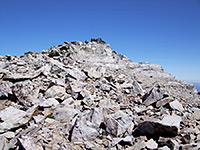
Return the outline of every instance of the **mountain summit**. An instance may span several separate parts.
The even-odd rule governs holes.
[[[36,149],[40,150],[55,149],[138,149],[173,149],[200,148],[199,142],[200,124],[200,97],[192,84],[177,79],[173,76],[165,72],[161,66],[156,64],[133,62],[125,56],[117,53],[106,42],[99,38],[83,42],[77,41],[69,43],[68,42],[40,52],[27,52],[22,57],[14,56],[0,56],[0,142],[1,144],[0,149]]]

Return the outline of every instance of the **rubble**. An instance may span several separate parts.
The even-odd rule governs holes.
[[[112,150],[123,149],[131,150],[150,149],[168,150],[183,149],[198,149],[200,138],[200,96],[192,85],[184,81],[177,80],[174,76],[164,72],[163,68],[159,65],[154,64],[133,62],[123,55],[117,53],[105,42],[100,38],[84,42],[68,42],[40,52],[28,52],[21,56],[0,56],[0,150],[15,149],[36,149],[40,150],[57,149],[108,149]]]

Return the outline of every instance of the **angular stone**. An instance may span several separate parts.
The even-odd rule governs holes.
[[[73,126],[71,130],[72,132],[69,138],[70,140],[70,141],[74,142],[78,142],[91,141],[95,140],[98,135],[99,135],[98,131],[98,127],[97,127],[92,123],[82,118],[78,119],[77,119],[74,126]]]
[[[0,138],[2,136],[8,139],[14,138],[15,137],[15,133],[10,131],[6,132],[0,135]]]
[[[111,116],[107,116],[107,118],[105,122],[106,126],[106,130],[107,132],[115,137],[118,137],[126,132],[130,132],[130,130],[132,130],[134,126],[134,125],[131,119],[124,113],[120,111],[117,112],[117,113],[112,116],[111,114]]]
[[[141,150],[145,148],[146,146],[145,142],[142,140],[133,144],[135,145],[129,149],[127,150]]]
[[[0,81],[0,97],[8,97],[8,94],[12,94],[12,89],[11,88],[13,84],[11,82],[5,81]]]
[[[175,101],[169,103],[169,104],[171,108],[179,111],[182,112],[184,111],[184,109],[182,105],[179,101],[175,100]]]
[[[153,138],[154,140],[158,140],[160,136],[161,137],[173,137],[177,136],[178,132],[178,128],[174,126],[169,126],[163,125],[159,123],[155,122],[146,121],[144,122],[143,122],[137,125],[139,126],[134,130],[133,135],[134,137],[145,136],[146,136],[148,140],[149,139]]]
[[[87,120],[95,124],[99,127],[100,125],[104,120],[103,112],[102,111],[100,108],[92,108],[89,113],[85,115],[86,119]]]
[[[36,123],[38,123],[42,121],[45,117],[42,115],[36,115],[38,116],[33,116],[34,119]]]
[[[173,98],[171,97],[167,97],[162,99],[156,103],[156,107],[159,107],[164,106],[169,103],[173,101]]]
[[[196,111],[190,116],[195,120],[200,120],[200,111]]]
[[[78,114],[79,113],[76,109],[68,107],[62,107],[64,108],[59,107],[55,109],[52,115],[55,119],[56,120],[69,123],[72,122],[72,121]]]
[[[2,136],[0,136],[0,150],[8,150],[9,149],[8,144],[8,142],[6,138]]]
[[[19,138],[19,142],[22,143],[20,145],[20,149],[33,150],[33,149],[38,150],[43,150],[43,147],[36,144],[36,142],[34,142],[34,141],[31,137],[25,136],[21,136],[23,137]]]
[[[11,106],[5,109],[0,112],[0,117],[3,122],[1,123],[0,124],[0,133],[3,132],[7,131],[12,129],[23,125],[27,123],[28,123],[28,122],[31,118],[34,112],[36,111],[37,107],[38,106],[33,106],[33,107],[28,109],[26,112],[18,109]]]
[[[65,88],[61,86],[55,86],[55,85],[51,87],[46,91],[45,96],[47,98],[56,98],[63,99],[61,98],[65,95],[66,91]]]
[[[148,140],[150,141],[145,142],[146,147],[149,149],[155,149],[159,146],[158,145],[153,139]]]
[[[160,122],[161,124],[171,126],[177,126],[175,127],[180,128],[180,123],[182,120],[183,119],[179,116],[164,116],[164,117]]]
[[[158,150],[169,150],[171,149],[166,146],[158,148]]]
[[[133,93],[139,95],[137,94],[144,95],[144,91],[139,83],[135,80],[133,82]]]
[[[23,82],[18,82],[13,85],[13,92],[17,98],[20,102],[27,106],[31,106],[33,102],[37,100],[39,92],[39,88],[35,85],[29,80],[27,80]]]
[[[150,92],[144,95],[143,100],[144,101],[143,104],[147,106],[148,106],[162,99],[163,97],[163,95],[159,88],[155,87],[150,91]]]
[[[49,98],[39,104],[40,107],[47,107],[56,106],[60,103],[54,98]]]

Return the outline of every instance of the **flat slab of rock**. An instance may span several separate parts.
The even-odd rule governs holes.
[[[183,106],[182,105],[179,101],[175,100],[175,101],[169,103],[170,107],[175,110],[177,110],[181,112],[185,111],[184,110]]]
[[[164,125],[173,126],[177,126],[175,127],[180,128],[180,123],[182,120],[183,119],[179,116],[165,116],[160,123]]]
[[[26,111],[23,111],[18,109],[11,106],[5,109],[0,112],[0,117],[3,122],[1,123],[0,124],[0,132],[4,132],[20,126],[26,124],[31,118],[33,114],[37,108],[37,106],[35,106],[31,108]]]

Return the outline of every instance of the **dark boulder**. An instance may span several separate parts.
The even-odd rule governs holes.
[[[154,140],[158,141],[159,137],[173,137],[177,136],[178,132],[178,131],[177,127],[173,126],[169,126],[163,125],[159,123],[147,121],[144,122],[140,123],[137,127],[132,134],[133,134],[134,137],[145,136],[146,136],[148,140],[149,139],[153,138]]]
[[[95,42],[99,44],[106,44],[106,42],[101,39],[103,38],[96,38],[98,39],[91,38],[91,42]]]

